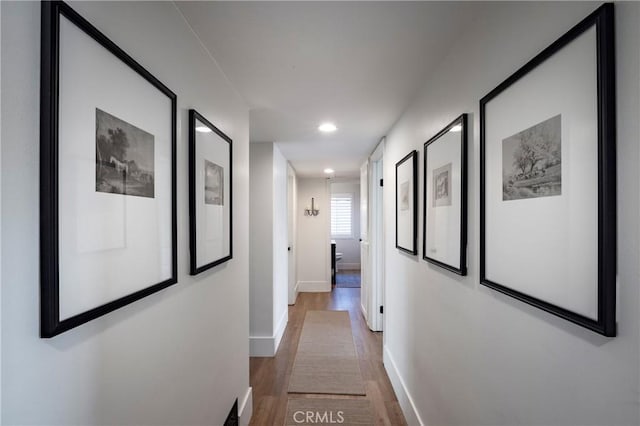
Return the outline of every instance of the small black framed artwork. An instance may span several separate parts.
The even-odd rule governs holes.
[[[432,138],[424,144],[424,154],[423,241],[423,259],[433,264],[460,275],[466,275],[467,271],[467,156],[467,114],[462,114]]]
[[[605,336],[616,336],[616,197],[614,9],[612,4],[604,4],[498,86],[480,101],[481,136],[480,279],[482,284]]]
[[[195,275],[232,259],[232,140],[220,130],[195,110],[191,109],[189,113],[189,204],[190,226],[190,274]]]
[[[52,337],[177,283],[176,160],[176,95],[113,42],[65,3],[41,2],[40,220],[41,300],[41,338]]]
[[[417,255],[417,156],[417,151],[413,150],[401,160],[396,163],[396,247],[402,251],[413,255]]]

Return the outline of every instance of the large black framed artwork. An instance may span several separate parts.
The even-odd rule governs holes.
[[[482,284],[605,336],[616,336],[616,213],[615,84],[613,4],[604,4],[511,76],[480,101],[481,137],[480,279]]]
[[[413,255],[417,254],[417,151],[413,150],[402,159],[396,163],[396,247],[402,251]]]
[[[232,140],[220,130],[195,110],[191,109],[189,113],[189,175],[190,249],[191,253],[190,264],[190,273],[194,275],[232,259]]]
[[[466,275],[467,271],[467,120],[467,114],[462,114],[424,144],[423,229],[423,259],[433,264],[460,275]]]
[[[177,282],[176,163],[176,95],[68,5],[62,2],[41,2],[41,50],[40,181],[41,337],[52,337],[167,287]]]

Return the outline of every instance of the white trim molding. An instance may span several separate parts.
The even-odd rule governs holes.
[[[413,400],[399,371],[386,345],[385,344],[383,351],[383,363],[392,385],[407,423],[407,424],[424,426],[424,423],[420,417]]]
[[[252,387],[249,387],[238,409],[238,412],[240,420],[240,425],[244,426],[248,426],[250,422],[252,415],[253,410],[252,397]]]
[[[275,336],[249,336],[250,344],[250,357],[270,357],[274,356],[275,352],[274,353]]]
[[[249,336],[250,344],[250,357],[271,357],[275,356],[284,333],[288,322],[288,310],[285,310],[281,318],[273,336]]]
[[[273,356],[275,356],[280,344],[288,323],[288,308],[285,308],[284,312],[279,321],[274,335],[274,343]]]
[[[299,292],[331,292],[331,286],[330,282],[326,281],[299,281],[297,286]]]
[[[295,305],[295,303],[296,303],[299,291],[299,286],[300,282],[298,281],[297,281],[294,289],[292,299],[290,298],[288,302],[288,305]]]

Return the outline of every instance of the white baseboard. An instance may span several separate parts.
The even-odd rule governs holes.
[[[291,295],[288,302],[289,305],[295,305],[299,291],[299,282],[296,282],[292,297]]]
[[[411,396],[390,352],[388,351],[387,346],[384,346],[383,353],[383,363],[397,397],[407,423],[407,424],[424,426],[423,420],[422,421]]]
[[[276,353],[283,336],[288,320],[288,310],[285,310],[278,323],[274,335],[270,336],[249,336],[250,344],[250,356],[255,357],[273,357]]]
[[[274,356],[274,344],[275,340],[274,336],[249,336],[250,344],[250,356],[255,357],[270,357]]]
[[[331,286],[330,282],[324,281],[299,281],[298,286],[299,292],[331,292]]]
[[[248,426],[251,419],[252,414],[253,410],[252,403],[252,387],[249,387],[246,393],[244,398],[241,402],[239,408],[238,406],[238,410],[240,421],[240,425],[244,426]]]
[[[276,354],[287,326],[288,320],[288,310],[286,307],[278,323],[274,336],[274,345],[273,356]]]
[[[337,263],[336,268],[341,271],[344,270],[360,270],[361,268],[361,264],[359,263],[349,263],[339,262],[341,263]]]

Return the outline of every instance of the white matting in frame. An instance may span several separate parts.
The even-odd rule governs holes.
[[[615,152],[614,109],[612,59],[612,4],[600,8],[481,100],[481,283],[605,335],[615,335],[615,285]]]
[[[43,51],[59,61],[43,62],[43,74],[58,82],[58,91],[43,91],[42,120],[55,121],[57,132],[42,133],[42,154],[57,159],[57,164],[45,161],[41,167],[43,176],[57,176],[57,188],[42,188],[42,213],[48,225],[42,230],[43,295],[42,336],[50,337],[132,302],[176,282],[175,159],[175,95],[62,1],[43,5],[43,33],[57,32],[59,37],[45,41]]]
[[[396,164],[396,247],[401,250],[411,254],[417,254],[417,191],[417,151],[414,150]]]
[[[190,134],[190,202],[191,274],[196,274],[222,263],[232,258],[232,140],[196,111],[189,110]]]
[[[446,127],[424,145],[425,178],[424,191],[423,259],[460,275],[466,275],[466,199],[467,195],[466,178],[466,155],[467,115],[463,114]]]

